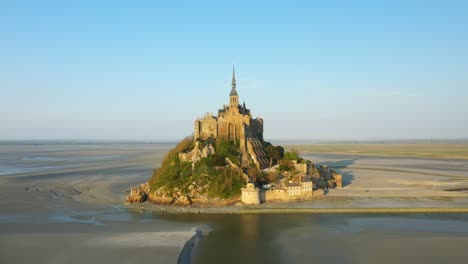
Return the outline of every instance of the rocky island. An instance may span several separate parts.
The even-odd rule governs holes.
[[[154,204],[161,205],[187,206],[192,205],[200,206],[251,205],[279,201],[290,201],[319,198],[323,197],[328,189],[342,186],[342,176],[326,166],[316,166],[311,161],[301,158],[297,151],[287,151],[281,146],[275,146],[263,139],[263,118],[254,118],[245,103],[240,104],[236,86],[235,72],[233,68],[231,90],[229,96],[229,104],[219,109],[217,117],[208,112],[204,117],[195,120],[193,135],[184,139],[165,155],[160,167],[154,170],[153,175],[148,182],[131,189],[126,203],[141,203],[147,201]]]

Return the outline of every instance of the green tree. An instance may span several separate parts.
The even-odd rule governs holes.
[[[275,149],[272,145],[268,145],[265,150],[266,153],[269,158],[269,167],[273,166],[272,165],[273,156],[274,156],[276,150]]]
[[[274,160],[278,160],[279,154],[278,150],[273,146],[272,145],[268,145],[266,148],[266,153],[269,158],[269,167],[272,167],[273,161]]]
[[[274,148],[276,148],[279,155],[279,158],[276,160],[278,161],[284,158],[285,151],[283,147],[281,146],[277,146]]]
[[[284,148],[280,146],[276,146],[276,147],[268,143],[265,149],[267,155],[269,159],[269,166],[272,167],[273,163],[278,163],[279,161],[279,160],[283,159],[285,153]]]

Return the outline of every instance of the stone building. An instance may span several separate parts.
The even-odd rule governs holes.
[[[305,199],[309,199],[313,197],[315,192],[313,189],[313,185],[312,181],[288,182],[283,181],[280,186],[275,189],[265,190],[261,190],[260,195],[260,202],[270,202],[287,201]]]
[[[289,196],[291,196],[312,197],[313,191],[313,185],[312,181],[303,181],[299,182],[291,182],[285,183],[283,187],[286,192]]]
[[[236,88],[236,81],[234,68],[233,67],[232,80],[232,85],[229,97],[229,104],[218,110],[217,117],[208,112],[204,117],[195,120],[194,125],[194,140],[213,138],[217,140],[232,140],[239,144],[241,152],[243,156],[243,162],[248,154],[258,168],[262,169],[267,168],[269,164],[263,146],[263,119],[259,118],[253,118],[250,110],[246,107],[245,102],[241,105],[239,102],[239,97]]]
[[[254,205],[259,205],[260,203],[260,191],[259,189],[255,187],[254,183],[250,182],[248,183],[247,183],[246,187],[241,189],[242,194],[241,195],[241,202],[245,204]]]

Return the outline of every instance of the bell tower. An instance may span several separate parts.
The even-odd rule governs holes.
[[[238,108],[239,104],[238,95],[236,90],[236,86],[235,71],[235,70],[233,65],[232,82],[232,88],[229,96],[230,98],[230,108]]]

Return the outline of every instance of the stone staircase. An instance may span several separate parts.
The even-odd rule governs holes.
[[[247,138],[247,148],[248,152],[251,156],[257,166],[262,170],[269,167],[269,162],[267,158],[262,144],[258,139],[254,138]]]

